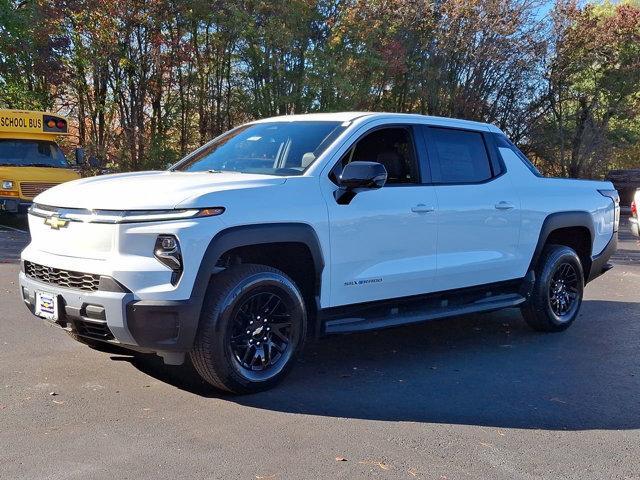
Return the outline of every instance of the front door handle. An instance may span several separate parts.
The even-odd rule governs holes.
[[[495,208],[499,210],[510,210],[515,208],[515,207],[512,203],[504,201],[501,201],[495,205]]]
[[[428,206],[424,204],[419,204],[411,208],[411,211],[415,213],[429,213],[435,211],[435,208],[431,206]]]

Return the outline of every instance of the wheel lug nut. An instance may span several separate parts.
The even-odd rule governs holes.
[[[270,327],[267,327],[267,331],[271,330],[270,329]]]
[[[260,342],[257,342],[257,345],[260,345]]]
[[[245,332],[248,334],[251,332],[248,330]]]
[[[267,337],[263,337],[263,340],[267,340]]]

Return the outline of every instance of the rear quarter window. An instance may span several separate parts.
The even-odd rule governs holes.
[[[533,174],[539,177],[543,177],[542,173],[538,170],[535,166],[505,135],[499,134],[495,134],[494,137],[496,144],[496,148],[507,148],[513,151],[515,154],[525,165]]]

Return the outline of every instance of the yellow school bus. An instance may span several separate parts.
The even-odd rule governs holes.
[[[68,135],[69,131],[67,119],[58,115],[46,112],[11,110],[0,110],[0,211],[15,213],[26,210],[35,196],[47,189],[64,182],[79,178],[79,174],[72,169],[64,154],[55,141],[58,137]]]

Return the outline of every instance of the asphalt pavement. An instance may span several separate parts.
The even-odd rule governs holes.
[[[189,367],[166,367],[157,357],[101,353],[74,342],[64,332],[33,318],[22,304],[16,284],[19,249],[29,241],[20,223],[0,230],[0,479],[399,479],[539,479],[640,479],[640,244],[631,236],[624,220],[614,269],[587,286],[581,315],[567,332],[541,335],[528,329],[517,310],[478,315],[377,332],[325,338],[310,345],[290,376],[276,389],[256,395],[234,397],[218,393],[198,380]]]

